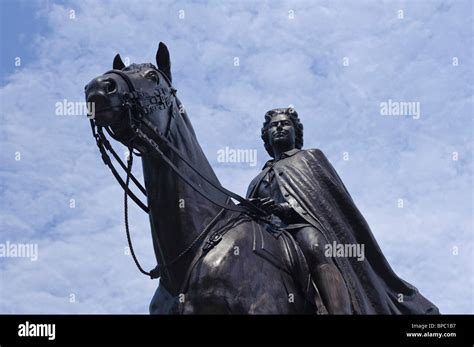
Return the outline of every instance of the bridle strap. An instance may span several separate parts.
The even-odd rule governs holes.
[[[132,150],[131,145],[129,148],[130,154],[127,161],[126,173],[127,173],[124,190],[124,221],[127,239],[127,241],[129,246],[130,252],[135,263],[140,272],[148,276],[152,279],[154,278],[153,271],[148,272],[143,269],[138,260],[135,254],[131,239],[128,220],[128,197],[130,192],[129,189],[129,183],[130,181],[133,162],[133,157],[131,153]]]
[[[102,129],[98,129],[98,131],[101,135],[102,140],[105,147],[109,152],[111,152],[116,161],[117,161],[124,171],[127,171],[127,168],[123,162],[120,157],[115,151],[108,140],[107,139],[104,135],[102,131]],[[130,178],[139,189],[146,197],[148,195],[147,194],[146,190],[132,173],[130,173]],[[111,134],[109,128],[107,128],[109,127],[105,128],[108,133]],[[132,154],[131,150],[134,150],[129,148],[129,156]]]
[[[101,154],[102,159],[105,165],[108,166],[117,181],[124,190],[127,188],[125,183],[115,168],[108,154],[107,155],[107,151],[110,147],[111,152],[120,163],[121,161],[117,154],[113,150],[105,136],[100,128],[98,127],[96,132],[96,127],[91,119],[91,126],[93,135],[96,140],[97,145]],[[149,213],[149,209],[147,205],[142,202],[131,190],[127,190],[130,197],[145,213]],[[133,182],[137,182],[139,184],[138,180],[132,175],[131,175]],[[139,186],[140,190],[144,189],[140,184]],[[121,165],[124,166],[122,161]]]
[[[218,206],[231,211],[249,214],[249,209],[245,207],[240,206],[236,206],[222,203],[208,196],[208,194],[198,185],[192,181],[181,172],[175,165],[163,152],[155,141],[147,136],[140,128],[134,128],[138,136],[143,139],[154,149],[158,156],[187,184],[200,195],[207,200],[212,203]]]
[[[251,211],[255,214],[263,216],[267,214],[262,210],[239,195],[217,184],[204,175],[190,163],[174,145],[164,136],[157,129],[151,122],[141,117],[141,122],[151,129],[158,138],[161,144],[162,144],[174,153],[190,168],[200,177],[217,190],[229,197],[233,198],[239,202],[244,208],[240,206],[233,206],[227,204],[223,205],[207,196],[202,190],[180,172],[178,168],[168,159],[160,149],[158,144],[154,141],[150,143],[150,138],[138,128],[132,125],[132,129],[134,129],[138,136],[148,142],[155,150],[159,155],[173,170],[177,174],[189,185],[209,201],[219,206],[233,211],[245,213]]]

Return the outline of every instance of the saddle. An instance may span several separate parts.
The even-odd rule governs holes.
[[[310,273],[308,264],[304,255],[300,247],[290,232],[283,228],[278,227],[272,224],[266,224],[263,231],[261,227],[253,236],[253,242],[254,246],[253,251],[259,256],[273,263],[284,271],[289,272],[296,283],[298,283],[303,295],[307,302],[311,303],[317,308],[315,313],[320,315],[329,314],[323,302],[318,289]],[[269,235],[280,241],[281,254],[277,254],[266,246],[265,248],[265,238]]]
[[[316,314],[328,314],[318,289],[311,275],[307,261],[300,247],[290,232],[274,224],[260,218],[255,218],[252,224],[253,228],[252,233],[252,251],[258,256],[273,264],[276,267],[290,275],[294,282],[298,284],[305,301],[316,307]],[[198,258],[199,259],[213,249],[233,226],[229,221],[233,217],[226,216],[221,221],[221,226],[217,225],[217,230],[209,235],[202,246],[203,252]],[[237,221],[243,222],[251,220],[248,215],[242,216],[240,213]],[[277,239],[279,248],[269,247],[271,243],[269,238]],[[235,212],[228,212],[235,217]],[[286,288],[290,285],[285,283]]]

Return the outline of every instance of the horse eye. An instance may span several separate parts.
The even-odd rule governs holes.
[[[152,71],[149,71],[145,76],[145,77],[154,81],[157,82],[159,81],[159,78],[156,72]]]

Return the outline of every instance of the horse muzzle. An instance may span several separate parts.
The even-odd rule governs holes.
[[[100,76],[100,77],[93,79],[90,83],[85,86],[85,94],[90,118],[94,119],[98,126],[111,126],[119,120],[119,115],[123,113],[124,106],[117,89],[117,84],[113,78],[104,78],[104,76]]]

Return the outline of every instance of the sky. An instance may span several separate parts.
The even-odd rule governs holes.
[[[153,62],[159,41],[165,42],[170,50],[174,86],[189,115],[201,145],[223,186],[242,195],[268,158],[259,135],[265,112],[272,108],[294,106],[304,125],[304,148],[319,148],[324,152],[341,177],[397,275],[414,285],[444,313],[474,313],[472,142],[473,128],[472,5],[471,1],[236,1],[222,2],[159,1],[1,1],[0,130],[0,244],[33,244],[38,246],[38,259],[0,256],[0,313],[147,313],[149,303],[158,284],[139,273],[129,255],[123,223],[123,192],[102,162],[84,114],[56,115],[57,102],[84,102],[83,85],[111,68],[116,52],[128,63]],[[155,267],[148,217],[134,205],[130,209],[131,231],[136,253],[146,270]],[[220,162],[218,152],[225,148],[257,151],[257,164]],[[409,103],[419,108],[419,114],[381,114],[381,103]],[[139,164],[135,164],[135,173],[142,178]],[[126,149],[115,143],[122,153]]]

